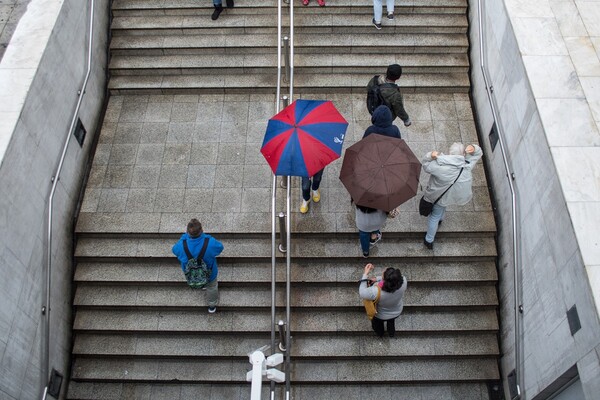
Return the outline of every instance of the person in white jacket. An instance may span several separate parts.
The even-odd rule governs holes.
[[[450,147],[448,156],[437,151],[428,152],[422,160],[423,170],[431,175],[424,193],[424,199],[432,203],[438,200],[428,218],[427,234],[424,238],[424,244],[428,249],[433,249],[433,244],[438,227],[444,217],[446,207],[450,205],[464,205],[472,199],[472,170],[477,162],[482,156],[482,149],[474,143],[465,147],[462,143],[453,143]],[[444,192],[450,187],[448,191]]]

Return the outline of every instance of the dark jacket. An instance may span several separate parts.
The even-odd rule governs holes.
[[[181,264],[181,268],[185,271],[185,265],[187,264],[188,258],[183,247],[183,239],[187,240],[187,244],[190,252],[193,257],[197,257],[201,251],[205,238],[209,239],[208,245],[203,259],[208,267],[213,269],[209,281],[212,282],[217,277],[218,269],[216,258],[223,250],[224,248],[223,244],[208,234],[202,233],[198,238],[191,238],[188,233],[184,233],[176,244],[172,248],[172,252],[177,257]]]
[[[374,111],[371,120],[373,125],[367,128],[362,138],[364,138],[373,133],[384,135],[401,139],[401,134],[399,128],[391,123],[393,122],[392,113],[388,107],[384,105],[379,105]]]
[[[380,90],[382,95],[388,103],[392,105],[392,121],[398,116],[407,126],[410,119],[404,108],[402,95],[397,85],[388,83],[382,86],[382,84],[386,83],[385,79],[385,75],[379,75],[378,77],[374,77],[368,82],[367,91],[375,84],[379,84],[381,85]]]

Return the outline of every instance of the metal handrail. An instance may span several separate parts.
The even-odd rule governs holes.
[[[53,203],[61,171],[64,164],[69,143],[78,118],[79,111],[82,103],[91,72],[94,19],[94,0],[90,0],[88,41],[88,49],[86,74],[81,89],[77,92],[79,96],[75,110],[73,114],[70,126],[65,139],[61,156],[56,170],[51,179],[52,185],[48,199],[48,216],[47,221],[46,252],[46,289],[45,304],[42,305],[41,312],[44,317],[42,325],[42,338],[43,342],[42,361],[42,375],[43,379],[48,379],[49,363],[50,312],[51,290],[52,253]],[[42,392],[42,399],[46,399],[48,390],[47,382]]]
[[[486,63],[487,56],[485,50],[483,16],[485,12],[482,4],[482,0],[478,0],[478,16],[480,51],[480,64],[492,113],[493,118],[498,132],[498,139],[511,193],[512,231],[513,250],[514,296],[515,311],[514,315],[515,331],[515,357],[516,387],[517,395],[511,399],[517,399],[522,397],[520,382],[522,382],[523,373],[521,369],[522,361],[520,334],[521,320],[523,307],[522,302],[520,282],[520,255],[518,237],[519,230],[518,219],[518,207],[517,194],[513,182],[515,175],[511,170],[508,160],[503,138],[504,134],[502,125],[499,122],[495,97],[493,95],[493,87],[490,83],[487,70]]]

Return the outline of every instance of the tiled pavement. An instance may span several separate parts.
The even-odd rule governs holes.
[[[79,218],[78,230],[92,232],[180,232],[190,217],[199,217],[208,232],[270,232],[271,171],[259,151],[268,119],[275,113],[274,95],[237,95],[184,95],[114,96],[110,98]],[[428,151],[435,149],[445,151],[453,141],[471,143],[477,140],[468,94],[405,94],[405,104],[414,124],[406,129],[400,120],[396,121],[404,138],[419,159]],[[322,201],[312,205],[308,214],[302,216],[298,211],[300,199],[299,178],[293,178],[292,205],[294,231],[352,232],[356,230],[348,193],[338,179],[342,158],[327,167],[321,186]],[[472,230],[491,232],[495,230],[482,162],[474,171],[474,199],[465,206],[450,208],[441,232]],[[370,116],[366,111],[364,95],[347,93],[303,96],[307,98],[331,100],[349,123],[344,149],[359,140],[370,123]],[[417,214],[417,197],[402,205],[400,217],[388,222],[386,230],[401,232],[424,232],[426,220]],[[279,210],[283,210],[284,190],[278,189]],[[426,174],[422,173],[421,181],[426,183]]]
[[[25,12],[30,1],[31,0],[0,0],[0,62],[20,19]]]

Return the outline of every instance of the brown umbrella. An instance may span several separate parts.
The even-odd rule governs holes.
[[[356,204],[389,212],[398,206],[416,195],[418,187],[421,164],[404,140],[377,134],[372,134],[346,149],[340,174],[340,179],[354,200]]]

